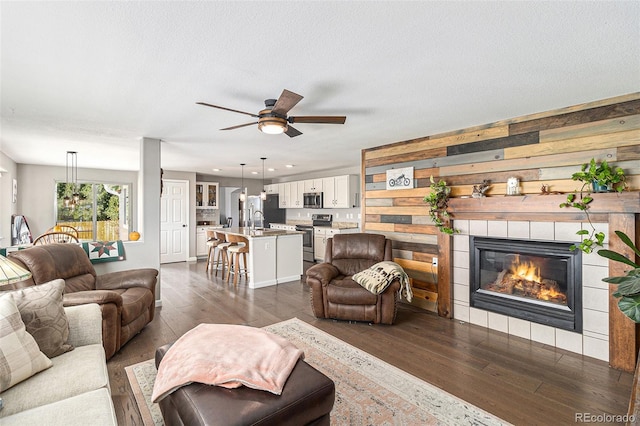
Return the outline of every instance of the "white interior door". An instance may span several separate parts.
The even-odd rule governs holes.
[[[161,201],[161,216],[160,263],[166,263],[186,261],[188,254],[188,207],[188,181],[182,181],[164,180],[164,186]]]

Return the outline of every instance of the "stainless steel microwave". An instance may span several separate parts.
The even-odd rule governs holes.
[[[323,208],[323,196],[322,192],[316,192],[312,193],[303,193],[303,204],[304,208]]]

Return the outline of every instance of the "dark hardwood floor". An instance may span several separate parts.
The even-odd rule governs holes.
[[[162,307],[156,310],[156,318],[107,363],[115,407],[120,425],[142,425],[123,367],[154,357],[156,347],[175,340],[187,331],[202,322],[240,324],[259,327],[296,317],[505,420],[518,425],[551,424],[573,424],[578,413],[622,415],[626,414],[633,376],[613,369],[604,362],[458,321],[440,318],[436,314],[405,304],[399,306],[396,324],[389,326],[316,319],[311,313],[308,288],[301,281],[254,290],[249,289],[242,279],[237,288],[206,272],[203,261],[195,263],[180,263],[161,265]]]

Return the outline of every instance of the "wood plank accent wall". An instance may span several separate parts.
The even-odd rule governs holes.
[[[571,175],[592,158],[612,163],[625,169],[630,191],[640,191],[640,92],[626,95],[431,136],[398,142],[362,151],[362,187],[363,229],[368,232],[382,233],[394,242],[394,258],[408,273],[415,295],[415,304],[448,318],[452,318],[452,238],[437,231],[428,215],[428,208],[422,199],[430,190],[429,178],[444,179],[452,188],[452,197],[469,196],[473,186],[488,178],[492,185],[486,195],[505,198],[507,177],[519,177],[522,195],[539,194],[543,184],[549,185],[551,191],[570,192],[580,188],[580,184],[570,179]],[[574,209],[561,209],[557,206],[566,196],[546,196],[548,209],[517,212],[518,220],[556,221],[560,217],[567,221],[584,221],[584,215]],[[479,212],[466,206],[465,202],[478,201],[453,198],[452,202],[455,206],[453,217],[504,220],[513,216],[500,210]],[[386,170],[414,166],[414,189],[386,190]],[[628,212],[637,219],[640,208],[640,201],[633,197]],[[607,222],[610,216],[606,211],[592,213],[592,220]],[[437,268],[431,265],[434,257],[438,257]],[[629,337],[629,330],[622,330],[622,334]],[[636,345],[631,350],[637,354]],[[616,367],[626,369],[626,365]]]

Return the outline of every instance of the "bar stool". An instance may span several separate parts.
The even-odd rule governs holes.
[[[214,231],[214,237],[220,241],[215,248],[218,250],[215,262],[215,267],[216,269],[215,276],[217,276],[218,270],[222,269],[221,275],[224,279],[224,272],[225,266],[228,260],[228,256],[227,252],[228,248],[233,244],[227,240],[227,235],[220,232]]]
[[[246,256],[249,251],[249,242],[247,238],[242,236],[229,234],[227,237],[230,242],[235,243],[227,248],[229,256],[228,259],[228,267],[226,279],[227,283],[229,281],[232,267],[233,267],[234,278],[233,282],[235,286],[243,270],[244,271],[245,283],[247,279],[247,258]],[[243,269],[240,268],[240,259],[241,255],[243,262]]]
[[[207,257],[206,270],[208,271],[211,264],[217,265],[213,258],[215,253],[215,249],[221,241],[215,237],[215,232],[211,230],[206,230],[207,240],[206,245],[208,248],[208,253]]]

